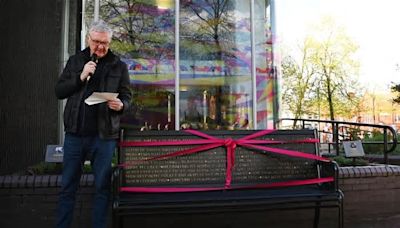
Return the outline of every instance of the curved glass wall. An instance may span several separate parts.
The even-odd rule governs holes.
[[[208,129],[223,129],[227,130],[273,128],[274,122],[276,76],[274,70],[272,33],[271,29],[271,2],[263,0],[141,0],[84,0],[84,13],[83,28],[87,28],[96,15],[111,24],[115,32],[111,46],[112,50],[123,58],[129,68],[131,87],[133,93],[132,108],[122,120],[125,126],[143,130]]]

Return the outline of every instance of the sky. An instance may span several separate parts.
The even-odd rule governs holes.
[[[400,85],[400,0],[290,0],[275,0],[277,33],[277,37],[281,44],[293,48],[301,42],[313,25],[317,25],[323,16],[332,16],[335,20],[336,24],[345,28],[346,32],[359,47],[357,55],[360,62],[360,69],[359,82],[369,90],[375,92],[384,90],[388,90],[392,82]]]

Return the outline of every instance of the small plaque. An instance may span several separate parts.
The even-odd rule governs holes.
[[[345,156],[350,158],[357,157],[361,157],[365,156],[365,155],[362,144],[360,140],[356,140],[358,141],[343,141],[344,150],[345,152]]]
[[[46,152],[45,160],[46,162],[50,162],[61,163],[63,160],[63,146],[61,145],[47,145]]]

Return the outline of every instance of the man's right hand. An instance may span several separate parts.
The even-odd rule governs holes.
[[[81,81],[85,81],[86,79],[89,80],[91,75],[93,75],[96,69],[97,64],[95,62],[91,61],[90,61],[88,62],[84,65],[84,66],[83,70],[80,76]]]

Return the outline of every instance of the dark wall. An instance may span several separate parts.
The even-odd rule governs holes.
[[[60,71],[61,62],[62,14],[63,0],[43,0],[39,1],[25,0],[0,0],[0,51],[0,89],[1,93],[0,106],[0,173],[10,173],[23,169],[28,166],[44,160],[46,144],[57,144],[58,138],[57,134],[58,102],[54,94],[54,86]]]

